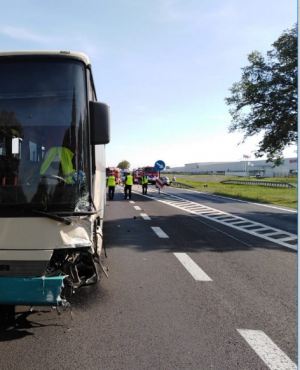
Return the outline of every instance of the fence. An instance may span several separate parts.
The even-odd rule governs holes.
[[[233,180],[224,180],[226,181],[221,181],[221,183],[228,184],[241,184],[252,185],[267,186],[286,187],[290,187],[294,188],[297,186],[292,185],[292,184],[280,182],[262,181],[257,181]]]
[[[171,181],[170,184],[172,186],[183,188],[193,188],[195,187],[186,184],[174,181]]]

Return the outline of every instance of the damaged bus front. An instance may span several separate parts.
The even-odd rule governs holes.
[[[66,303],[69,295],[76,287],[97,282],[98,278],[95,262],[100,262],[102,242],[102,228],[106,197],[105,146],[109,141],[109,109],[106,104],[97,102],[90,63],[86,55],[76,52],[0,52],[0,262],[0,309],[20,305],[58,306]]]

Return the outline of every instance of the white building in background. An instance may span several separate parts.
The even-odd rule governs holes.
[[[285,158],[281,164],[273,168],[274,164],[265,160],[255,160],[245,159],[241,161],[235,162],[207,162],[191,163],[187,164],[183,167],[176,167],[170,168],[169,172],[197,173],[203,174],[210,173],[239,176],[250,176],[259,175],[263,177],[286,177],[293,173],[297,173],[297,157],[292,158]]]

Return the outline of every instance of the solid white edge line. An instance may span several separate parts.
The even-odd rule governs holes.
[[[166,235],[160,227],[151,227],[156,234],[161,238],[169,238],[167,234]]]
[[[185,253],[173,253],[174,255],[182,264],[193,277],[196,281],[212,281],[212,280],[196,263]]]
[[[289,359],[289,357],[267,336],[264,332],[259,330],[255,330],[237,329],[237,330],[252,348],[257,354],[271,370],[297,370],[297,365]]]

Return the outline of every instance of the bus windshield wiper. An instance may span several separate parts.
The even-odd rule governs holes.
[[[62,217],[52,213],[44,212],[36,210],[30,210],[33,212],[57,221],[65,223],[66,225],[70,225],[71,224],[71,220],[68,218]]]

